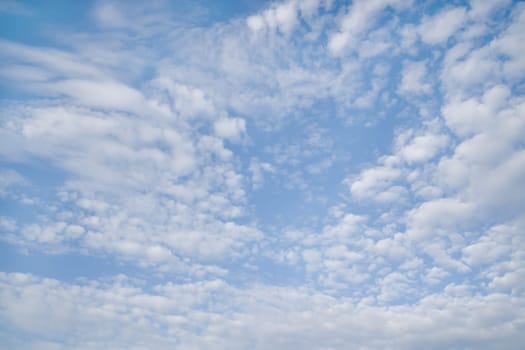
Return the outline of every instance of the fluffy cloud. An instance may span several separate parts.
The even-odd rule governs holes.
[[[11,192],[10,188],[19,184],[24,184],[24,179],[18,172],[11,170],[5,170],[1,169],[0,172],[0,197],[6,196]]]
[[[239,118],[221,118],[214,123],[214,128],[216,135],[222,138],[228,139],[235,140],[239,139],[246,130],[245,121]]]
[[[45,159],[69,176],[52,203],[60,209],[47,214],[45,221],[26,225],[21,235],[11,232],[5,237],[9,242],[34,248],[46,244],[48,251],[62,251],[74,243],[88,249],[106,251],[129,260],[135,259],[142,265],[164,265],[177,269],[181,259],[187,255],[206,259],[222,259],[243,249],[244,242],[257,241],[259,234],[256,228],[232,222],[244,213],[241,206],[245,198],[242,176],[234,170],[231,153],[219,138],[201,133],[195,140],[191,134],[193,119],[188,119],[188,114],[180,115],[175,112],[170,120],[163,113],[151,114],[149,120],[138,118],[145,113],[154,113],[145,100],[125,95],[133,89],[123,88],[123,99],[115,98],[111,88],[101,94],[80,93],[72,105],[64,106],[59,103],[40,103],[9,109],[10,122],[3,127],[5,148],[3,154],[19,159],[37,157]],[[243,119],[221,119],[210,126],[222,137],[235,140],[245,129]],[[193,103],[193,95],[177,94],[176,99],[183,105],[185,97]],[[128,97],[136,103],[137,109],[127,104]],[[121,106],[129,113],[112,109]]]
[[[347,13],[342,19],[338,30],[330,36],[328,44],[329,49],[332,54],[340,54],[346,47],[355,43],[360,37],[363,34],[373,26],[379,13],[388,7],[397,8],[403,8],[410,5],[413,1],[409,0],[380,0],[378,1],[355,1],[350,5]]]
[[[31,342],[22,343],[22,338],[6,338],[5,332],[1,336],[8,346],[24,349],[46,348],[63,349],[74,347],[80,349],[94,349],[101,346],[110,346],[115,349],[148,347],[194,349],[212,346],[218,349],[241,349],[251,345],[261,349],[288,349],[295,346],[308,347],[324,346],[343,350],[348,344],[373,349],[382,349],[386,346],[407,349],[429,348],[436,349],[459,344],[470,347],[518,349],[523,339],[523,313],[525,306],[518,296],[507,298],[500,294],[472,295],[466,285],[449,285],[443,294],[431,294],[417,303],[409,305],[386,306],[355,303],[347,299],[338,299],[304,288],[260,286],[240,291],[220,280],[181,284],[160,284],[147,291],[140,287],[140,283],[121,275],[105,282],[87,281],[81,283],[69,284],[50,279],[43,279],[25,274],[1,274],[1,290],[2,322],[9,322],[9,333],[31,335]],[[393,293],[392,281],[401,281],[393,273],[383,284]],[[480,328],[488,330],[480,337]],[[229,310],[235,305],[236,312]]]
[[[438,13],[430,17],[424,17],[419,26],[418,31],[423,41],[428,44],[439,44],[444,42],[455,33],[459,29],[460,29],[466,19],[466,8],[448,8],[450,9],[445,9]]]
[[[426,77],[427,73],[425,62],[405,62],[403,70],[403,77],[400,85],[398,90],[402,93],[423,94],[427,94],[431,91],[432,87],[429,83],[424,81]]]
[[[370,169],[364,170],[357,179],[351,182],[350,189],[352,195],[358,199],[376,199],[380,201],[383,200],[389,201],[399,199],[395,195],[392,197],[388,195],[389,191],[396,180],[400,179],[402,175],[402,171],[398,168],[389,164],[385,166],[375,167]],[[384,159],[383,162],[390,163],[391,159]],[[391,160],[394,162],[397,160],[393,159]]]
[[[127,276],[51,279],[28,273],[0,273],[1,341],[12,348],[130,348],[231,349],[348,348],[348,343],[363,349],[517,348],[523,343],[525,203],[519,190],[525,181],[525,106],[522,90],[525,62],[521,53],[525,8],[522,3],[470,1],[468,7],[391,0],[340,2],[291,0],[273,3],[255,13],[199,25],[173,14],[177,9],[162,1],[138,8],[117,1],[94,3],[89,15],[97,30],[64,34],[39,46],[0,39],[1,84],[14,93],[0,103],[0,184],[2,246],[22,251],[30,258],[55,254],[74,261],[77,254],[115,263]]]
[[[301,20],[309,20],[317,11],[321,7],[328,9],[331,7],[331,1],[323,0],[304,0],[302,1],[292,0],[287,1],[275,4],[266,9],[259,14],[248,17],[246,21],[251,31],[257,33],[267,29],[271,31],[278,30],[283,34],[288,35],[298,26]]]

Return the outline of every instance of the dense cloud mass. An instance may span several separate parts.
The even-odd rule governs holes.
[[[247,6],[243,0],[222,6],[205,1],[185,2],[154,1],[146,3],[108,0],[66,5],[46,4],[0,1],[0,60],[0,256],[0,342],[11,349],[520,349],[525,343],[525,199],[525,2],[507,0],[467,0],[444,2],[410,0],[287,0]]]

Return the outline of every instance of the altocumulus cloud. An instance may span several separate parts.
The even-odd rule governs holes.
[[[422,349],[520,349],[525,342],[525,203],[521,192],[525,181],[525,54],[525,3],[511,0],[435,2],[403,0],[360,1],[290,0],[247,5],[243,0],[221,5],[205,2],[150,2],[96,1],[62,5],[0,1],[0,65],[0,342],[11,349]],[[16,31],[15,27],[39,29]]]

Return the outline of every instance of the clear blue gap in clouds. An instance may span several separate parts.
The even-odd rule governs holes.
[[[53,254],[48,254],[34,251],[24,252],[13,250],[11,245],[2,242],[0,245],[0,264],[3,272],[11,272],[32,273],[44,277],[57,279],[69,282],[73,282],[81,278],[94,279],[114,276],[120,273],[136,273],[139,277],[141,270],[135,270],[112,259],[82,255],[77,253]]]

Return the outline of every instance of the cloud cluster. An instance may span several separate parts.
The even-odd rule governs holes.
[[[510,297],[497,293],[482,296],[473,294],[469,285],[449,285],[441,294],[430,294],[413,305],[377,306],[345,299],[336,299],[306,288],[281,287],[256,285],[252,288],[240,289],[231,286],[219,279],[176,285],[170,283],[153,285],[148,292],[142,287],[140,282],[122,276],[106,281],[86,281],[70,284],[25,274],[1,274],[0,276],[0,304],[3,311],[0,320],[10,326],[0,335],[7,346],[23,349],[95,349],[104,346],[116,349],[144,349],[154,347],[161,349],[200,349],[212,346],[218,349],[242,349],[249,347],[260,349],[288,349],[292,347],[344,349],[350,344],[357,348],[382,349],[386,347],[404,349],[456,347],[466,348],[481,347],[485,349],[519,349],[523,339],[523,314],[525,307],[521,294]],[[22,340],[28,332],[35,337],[27,343]],[[9,337],[5,332],[14,332],[18,337]]]
[[[520,190],[525,182],[525,99],[523,95],[525,4],[506,1],[471,1],[441,6],[420,1],[386,0],[339,2],[324,0],[289,0],[270,4],[256,13],[206,25],[181,19],[167,1],[132,7],[118,1],[93,2],[87,15],[93,30],[56,34],[50,42],[39,45],[0,38],[0,87],[8,86],[16,93],[0,102],[0,205],[10,209],[0,215],[1,243],[26,254],[84,255],[118,262],[123,273],[112,278],[98,276],[65,280],[47,278],[31,271],[0,273],[0,341],[15,349],[167,348],[268,349],[310,348],[319,349],[421,349],[519,349],[525,333],[525,202]],[[2,7],[15,12],[22,8],[11,1]]]

